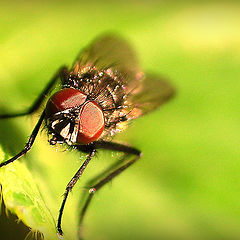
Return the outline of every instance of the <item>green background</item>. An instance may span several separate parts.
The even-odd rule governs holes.
[[[135,146],[143,151],[144,155],[141,160],[96,194],[85,220],[83,230],[85,239],[113,240],[132,239],[185,239],[229,239],[240,239],[240,147],[239,101],[240,85],[240,3],[231,1],[194,2],[172,1],[100,1],[14,2],[1,3],[0,14],[0,112],[10,112],[23,109],[29,106],[59,66],[66,64],[70,66],[81,48],[90,43],[95,37],[107,32],[119,33],[129,41],[135,48],[144,71],[158,73],[171,80],[177,91],[177,96],[171,101],[160,109],[135,121],[126,131],[119,135],[117,139]],[[38,137],[32,151],[19,161],[0,170],[0,179],[3,189],[3,198],[10,211],[16,213],[25,224],[35,230],[41,230],[49,240],[57,239],[54,225],[62,199],[65,187],[83,160],[84,154],[64,152],[60,147],[56,148],[49,146],[44,130]],[[63,229],[65,233],[65,239],[76,239],[78,215],[82,205],[81,196],[88,193],[84,182],[105,169],[121,155],[101,150],[98,156],[91,162],[84,175],[69,196],[63,218]],[[24,145],[40,113],[33,116],[0,121],[1,160],[4,160],[18,152]],[[20,229],[12,226],[7,229],[2,215],[0,226],[0,239],[23,239]],[[6,235],[16,229],[16,237]]]

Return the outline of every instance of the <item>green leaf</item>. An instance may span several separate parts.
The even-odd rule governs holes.
[[[24,164],[18,161],[16,161],[8,166],[1,169],[0,174],[0,182],[2,186],[2,193],[3,199],[7,209],[18,216],[18,218],[31,228],[32,231],[38,231],[42,232],[47,239],[52,236],[56,233],[55,226],[55,222],[53,217],[50,211],[46,205],[34,180],[32,175]],[[1,160],[6,159],[6,156],[0,148],[0,156]]]

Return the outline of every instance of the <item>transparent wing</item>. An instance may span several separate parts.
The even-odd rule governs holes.
[[[118,72],[121,77],[120,79],[124,81],[123,83],[126,88],[126,93],[128,96],[128,103],[129,107],[127,116],[127,120],[134,119],[152,111],[168,100],[174,95],[175,91],[171,84],[164,80],[160,77],[155,75],[144,75],[139,67],[137,59],[134,52],[129,44],[123,39],[115,35],[105,35],[98,38],[89,46],[82,51],[77,58],[74,68],[87,65],[94,66],[100,70],[110,68]]]
[[[132,91],[132,92],[129,97],[129,100],[132,104],[132,109],[128,115],[128,120],[134,119],[150,112],[157,108],[161,105],[166,102],[173,97],[175,93],[175,89],[172,87],[170,83],[155,75],[146,75],[142,80],[139,86],[139,87]]]
[[[105,35],[96,39],[90,46],[86,48],[81,52],[77,58],[75,65],[79,64],[79,66],[92,65],[96,66],[99,70],[103,69],[110,68],[117,71],[125,80],[124,84],[128,85],[133,81],[137,81],[140,70],[135,54],[131,47],[126,41],[118,36],[114,35]]]

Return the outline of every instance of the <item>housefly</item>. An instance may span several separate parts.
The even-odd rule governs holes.
[[[55,86],[59,79],[61,83],[61,89],[56,91],[48,100],[45,107],[26,144],[20,152],[13,157],[1,163],[0,168],[5,166],[13,162],[26,154],[32,147],[36,137],[42,125],[46,127],[49,137],[49,141],[50,145],[63,144],[81,152],[87,153],[86,159],[69,182],[66,187],[57,222],[57,229],[59,237],[63,235],[61,224],[64,207],[69,193],[83,173],[90,161],[99,149],[105,149],[122,152],[126,155],[126,161],[122,161],[122,165],[117,167],[101,178],[90,188],[88,198],[82,210],[80,218],[81,223],[94,193],[138,160],[141,156],[141,151],[134,147],[112,141],[113,136],[127,127],[127,123],[134,119],[146,114],[154,110],[171,98],[174,94],[174,89],[170,84],[156,75],[146,75],[141,71],[134,53],[129,45],[122,39],[113,35],[106,35],[97,39],[80,53],[70,70],[65,65],[59,69],[29,109],[18,113],[0,115],[0,119],[23,116],[31,114],[39,109],[46,96]],[[130,154],[134,157],[130,160],[127,158]]]

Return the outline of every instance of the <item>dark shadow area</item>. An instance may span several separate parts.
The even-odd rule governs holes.
[[[21,222],[18,223],[18,221],[17,217],[9,212],[6,214],[6,209],[3,201],[1,205],[0,223],[1,233],[0,232],[1,236],[0,235],[1,240],[21,240],[25,239],[25,238],[29,232],[30,231],[28,227],[26,226]]]

